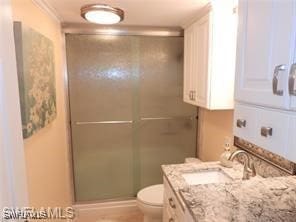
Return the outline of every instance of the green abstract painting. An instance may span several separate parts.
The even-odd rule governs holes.
[[[23,138],[28,138],[53,121],[56,117],[56,92],[55,83],[54,48],[53,42],[49,39],[32,29],[23,25],[21,22],[14,22],[14,32],[17,62],[17,66],[21,109],[23,134]]]

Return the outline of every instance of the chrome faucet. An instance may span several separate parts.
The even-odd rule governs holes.
[[[246,151],[242,150],[236,150],[229,156],[228,160],[229,160],[233,161],[235,157],[236,157],[241,154],[245,156],[244,161],[244,165],[243,178],[241,179],[246,180],[251,178],[249,177],[253,177],[256,176],[256,171],[253,163],[251,163],[250,157],[248,153]]]

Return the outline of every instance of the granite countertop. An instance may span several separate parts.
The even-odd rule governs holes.
[[[195,163],[195,162],[180,164],[162,165],[162,168],[164,175],[167,179],[179,202],[184,210],[185,204],[180,196],[180,192],[179,191],[190,187],[186,182],[182,175],[182,174],[195,172],[200,170],[213,169],[221,169],[230,177],[234,180],[241,180],[242,177],[243,167],[241,164],[235,161],[233,167],[234,168],[227,168],[220,165],[219,162],[201,162]]]
[[[194,163],[167,165],[162,166],[164,174],[170,184],[183,208],[188,210],[194,219],[199,222],[228,222],[232,221],[237,222],[253,221],[280,222],[296,222],[296,177],[290,176],[282,177],[264,178],[257,176],[248,180],[242,180],[243,166],[235,161],[234,168],[227,168],[223,167],[217,162],[204,162],[198,164]],[[188,185],[181,174],[207,169],[216,169],[220,169],[234,180],[228,183],[223,183],[196,185]]]

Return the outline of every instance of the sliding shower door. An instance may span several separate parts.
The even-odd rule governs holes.
[[[76,202],[134,198],[139,189],[146,186],[162,182],[161,164],[178,163],[183,162],[185,157],[195,156],[196,148],[196,108],[182,102],[183,82],[183,37],[154,37],[132,36],[86,35],[67,34],[66,39],[69,87],[71,121],[73,162],[75,194]]]

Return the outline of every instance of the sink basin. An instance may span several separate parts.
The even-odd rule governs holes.
[[[182,174],[182,175],[185,180],[187,184],[192,185],[204,184],[219,183],[224,183],[232,181],[232,178],[225,174],[222,170],[218,169],[211,169],[209,170],[202,170],[190,173],[186,173]]]

